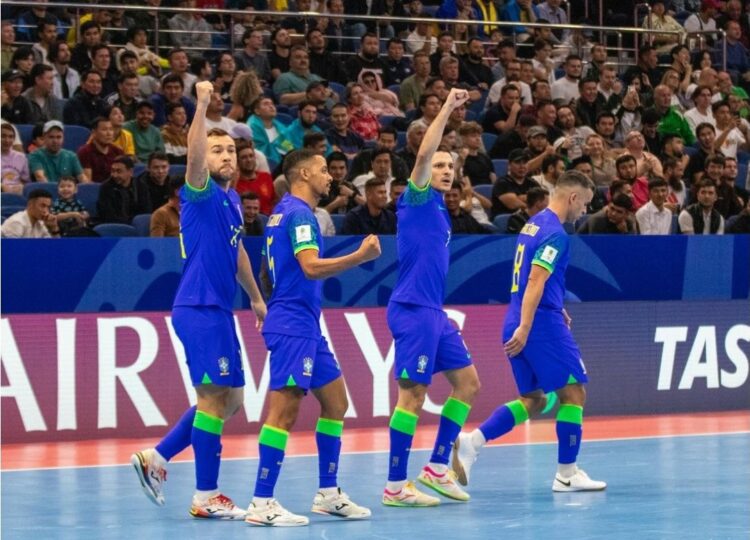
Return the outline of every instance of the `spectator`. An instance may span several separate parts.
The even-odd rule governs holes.
[[[151,216],[150,223],[150,237],[178,237],[180,233],[180,191],[185,183],[185,178],[176,178],[174,179],[169,179],[169,197],[165,203],[154,210]]]
[[[195,112],[195,105],[184,93],[184,83],[182,78],[177,73],[170,73],[163,78],[161,92],[151,97],[150,101],[153,107],[154,113],[153,125],[160,127],[166,123],[166,107],[168,103],[180,104],[184,107],[187,117],[188,124],[192,122]]]
[[[484,130],[489,133],[502,134],[507,133],[516,127],[522,107],[520,101],[520,92],[517,87],[511,84],[507,84],[501,88],[500,98],[496,105],[486,112],[482,126]]]
[[[635,158],[637,165],[636,175],[640,177],[647,177],[652,176],[663,177],[662,165],[658,158],[654,155],[644,150],[645,146],[645,139],[642,133],[635,131],[630,131],[625,138],[625,153],[622,155],[630,155]]]
[[[334,151],[339,151],[344,153],[347,158],[351,159],[363,148],[364,142],[362,138],[349,128],[350,121],[347,106],[343,104],[337,104],[333,106],[331,116],[332,127],[327,130],[325,134]]]
[[[718,211],[714,207],[717,200],[716,186],[714,182],[706,179],[696,183],[697,202],[684,209],[679,215],[679,223],[681,234],[724,234],[724,219]]]
[[[631,198],[627,195],[623,193],[616,194],[606,207],[590,216],[577,230],[577,234],[636,234],[636,229],[633,223],[628,217],[633,205]]]
[[[616,175],[615,161],[605,151],[605,144],[603,139],[599,134],[593,133],[588,136],[583,148],[584,152],[591,160],[592,168],[592,179],[595,185],[600,186],[608,186],[612,181]]]
[[[138,65],[138,69],[142,70],[151,75],[159,77],[162,75],[162,69],[169,66],[168,61],[150,50],[148,47],[148,37],[147,28],[140,26],[133,26],[127,29],[126,36],[127,42],[122,51],[129,51],[136,55]],[[118,64],[121,60],[121,52],[118,58]]]
[[[494,82],[494,77],[491,70],[486,64],[484,60],[485,52],[483,42],[477,38],[469,38],[467,45],[467,54],[463,57],[460,69],[459,80],[462,82],[478,88],[482,90],[488,90]]]
[[[77,182],[74,177],[64,176],[58,180],[58,196],[52,205],[50,212],[56,216],[57,222],[62,236],[68,236],[78,229],[86,228],[89,219],[89,215],[81,201],[76,197],[77,191]]]
[[[252,28],[245,29],[242,39],[243,49],[235,55],[235,61],[238,68],[242,71],[253,69],[260,80],[268,83],[271,79],[271,69],[267,55],[261,51],[263,46],[263,35],[258,29]]]
[[[413,170],[420,145],[427,129],[423,125],[416,123],[411,123],[408,128],[406,134],[406,146],[395,154],[404,162],[405,170],[409,171]]]
[[[527,176],[527,155],[523,150],[517,149],[510,152],[508,160],[508,174],[494,184],[492,192],[492,219],[498,215],[511,213],[517,210],[526,208],[526,195],[531,188],[540,186]]]
[[[560,7],[561,0],[547,0],[536,5],[536,13],[538,17],[545,20],[554,25],[569,25],[566,12]],[[562,41],[568,38],[569,32],[568,30],[556,29],[551,30],[558,40]]]
[[[93,47],[102,43],[102,33],[100,25],[92,20],[88,20],[80,25],[80,42],[75,46],[71,52],[71,58],[70,65],[80,73],[91,70],[92,66],[92,56],[91,54]]]
[[[601,69],[599,76],[594,80],[598,80],[597,91],[601,105],[601,112],[605,111],[613,113],[619,109],[622,100],[620,94],[622,90],[622,84],[617,78],[617,72],[614,65],[609,64],[605,64]],[[596,117],[589,125],[591,128],[596,122]]]
[[[616,139],[616,131],[617,121],[615,115],[609,112],[602,112],[597,118],[595,126],[595,131],[602,139],[605,144],[605,149],[608,150],[622,148],[622,141]]]
[[[721,5],[718,0],[701,0],[700,9],[698,13],[693,13],[683,22],[684,30],[689,33],[702,32],[717,30],[715,18],[721,8]],[[703,34],[709,45],[712,45],[716,38],[715,34]],[[691,39],[689,45],[691,49],[696,46],[695,39]]]
[[[309,54],[310,66],[310,71],[325,81],[333,81],[342,84],[346,84],[347,80],[347,76],[345,68],[341,61],[331,53],[327,46],[327,41],[325,36],[320,29],[314,28],[307,32],[307,46]]]
[[[167,121],[162,127],[160,131],[164,144],[165,152],[169,159],[169,163],[180,164],[186,164],[187,156],[187,114],[182,103],[168,103],[166,106],[166,117]]]
[[[497,179],[492,162],[482,147],[482,128],[477,122],[466,122],[459,128],[459,132],[464,148],[460,154],[463,163],[461,168],[463,175],[469,178],[472,186],[483,184],[494,184]]]
[[[67,43],[60,41],[50,45],[47,55],[48,61],[54,69],[54,73],[53,94],[60,99],[69,99],[80,86],[80,76],[78,72],[70,66],[71,56],[71,51]]]
[[[49,238],[55,236],[59,236],[60,232],[55,215],[50,212],[52,197],[45,189],[35,189],[28,196],[26,209],[12,215],[2,225],[1,232],[2,238]]]
[[[504,21],[522,23],[535,23],[538,17],[535,4],[534,6],[530,0],[511,0],[504,5],[500,13],[500,20]],[[527,41],[530,37],[530,30],[520,24],[515,26],[511,27],[510,31],[516,35],[516,40],[522,42]]]
[[[169,175],[170,167],[167,155],[164,152],[152,152],[148,159],[146,169],[135,179],[137,183],[145,185],[148,189],[150,204],[151,208],[149,211],[151,212],[166,204],[171,194],[170,187],[173,178]]]
[[[685,171],[685,177],[688,187],[698,180],[705,168],[705,162],[709,156],[715,153],[715,146],[716,134],[715,127],[709,123],[702,123],[696,127],[696,136],[698,140],[698,152],[691,155]]]
[[[91,48],[92,62],[91,70],[97,72],[101,76],[102,82],[102,87],[101,96],[106,97],[116,92],[119,73],[112,62],[112,57],[110,49],[106,44],[99,44]]]
[[[565,160],[558,154],[553,153],[544,157],[541,168],[541,173],[531,178],[547,191],[550,196],[554,194],[556,183],[559,177],[565,172],[566,168]]]
[[[223,115],[224,109],[224,102],[219,91],[213,91],[209,104],[206,111],[206,130],[219,129],[228,133],[230,132],[236,123],[235,121]]]
[[[400,38],[390,38],[387,44],[387,55],[383,62],[384,66],[383,78],[383,82],[386,86],[399,85],[415,72],[409,59],[405,55],[404,43]]]
[[[725,23],[726,57],[726,69],[736,74],[741,86],[747,90],[750,86],[750,54],[746,45],[741,42],[742,35],[740,23],[736,21],[730,20]],[[718,50],[722,50],[723,43],[718,45]]]
[[[379,129],[377,138],[375,142],[375,148],[367,148],[358,153],[351,163],[350,178],[354,178],[362,174],[368,173],[371,169],[371,164],[374,153],[377,149],[382,148],[389,150],[391,153],[391,171],[393,177],[398,177],[407,178],[413,169],[408,168],[403,160],[394,153],[397,145],[397,132],[393,126],[385,126]]]
[[[421,21],[415,22],[415,29],[406,37],[405,44],[408,50],[413,54],[421,51],[426,53],[428,56],[437,50],[437,39],[432,33],[432,28],[429,23]],[[429,14],[419,12],[418,17],[429,18]]]
[[[736,184],[738,172],[738,166],[736,158],[731,158],[727,157],[724,161],[724,166],[721,178],[717,185],[717,200],[715,207],[720,214],[726,219],[741,212],[747,201],[750,197],[748,192]]]
[[[32,50],[35,56],[35,64],[49,64],[47,56],[49,48],[52,44],[57,42],[58,37],[56,20],[50,17],[46,17],[39,22],[37,29],[37,33],[38,41],[32,45]]]
[[[716,122],[711,108],[711,104],[713,93],[710,87],[700,85],[693,91],[691,96],[695,106],[685,112],[684,117],[694,132],[699,124],[708,123],[716,128]]]
[[[347,61],[346,68],[349,80],[358,82],[362,71],[371,71],[382,75],[386,69],[385,63],[379,58],[379,41],[377,35],[370,33],[366,33],[361,37],[360,46],[360,50],[357,55],[353,56]]]
[[[671,233],[673,214],[666,205],[668,194],[668,184],[663,178],[655,178],[648,182],[650,200],[635,213],[635,217],[638,223],[640,234],[645,235],[665,235]]]
[[[238,177],[235,189],[241,195],[248,193],[253,193],[258,201],[259,211],[267,216],[271,215],[274,207],[278,201],[274,189],[273,179],[268,172],[258,170],[254,149],[252,141],[243,141],[237,145],[237,153]]]
[[[491,159],[507,159],[511,151],[515,149],[524,149],[527,147],[528,133],[529,128],[536,126],[536,120],[533,116],[527,115],[521,115],[518,123],[516,129],[505,133],[498,137],[490,150],[489,155]],[[551,110],[554,110],[554,106],[551,106]]]
[[[487,232],[472,216],[469,212],[460,207],[463,199],[463,193],[461,184],[454,181],[450,190],[444,194],[444,198],[445,206],[451,221],[451,230],[452,234],[482,234]]]
[[[447,56],[457,59],[459,58],[455,53],[455,45],[453,35],[447,31],[443,31],[438,35],[437,50],[430,55],[431,73],[434,76],[440,76],[440,64],[442,59]]]
[[[494,82],[490,88],[485,104],[485,108],[489,109],[500,100],[502,89],[508,85],[513,85],[520,91],[520,102],[524,105],[533,105],[533,100],[530,86],[525,82],[521,81],[521,64],[519,60],[512,58],[507,61],[504,68],[505,77]]]
[[[285,28],[278,27],[271,33],[270,38],[272,47],[268,57],[271,70],[272,81],[274,81],[284,72],[288,72],[290,67],[290,52],[292,45],[290,34]]]
[[[197,76],[190,72],[190,59],[186,51],[178,47],[170,50],[168,56],[170,71],[170,75],[179,77],[182,82],[182,93],[184,97],[190,99],[193,94],[193,89],[194,85],[197,80]],[[166,75],[162,80],[162,84],[165,84]]]
[[[43,132],[44,142],[43,147],[35,151],[29,155],[29,168],[34,180],[38,182],[57,182],[61,176],[73,176],[80,182],[90,182],[86,175],[76,154],[63,148],[63,124],[58,121],[50,121],[44,124]]]
[[[113,129],[113,144],[122,150],[124,155],[135,157],[135,147],[132,134],[123,128],[125,120],[121,110],[116,106],[114,106],[109,109],[109,119]]]
[[[125,50],[119,57],[120,71],[122,75],[136,75],[138,78],[138,87],[141,98],[148,99],[159,91],[161,87],[160,83],[153,75],[142,75],[138,73],[138,62],[135,53]]]
[[[421,125],[426,129],[428,128],[439,112],[442,106],[442,101],[440,97],[433,93],[424,93],[420,96],[418,117],[415,122]]]
[[[30,76],[31,70],[35,64],[33,52],[29,46],[21,46],[16,49],[11,59],[10,69],[17,70],[23,74],[23,86],[22,90],[24,91],[31,86],[31,80]]]
[[[343,153],[334,151],[327,157],[328,171],[332,178],[328,194],[321,199],[318,206],[331,214],[344,214],[351,210],[358,205],[365,205],[365,199],[360,194],[359,190],[347,181],[348,172],[347,170],[348,162],[346,157]]]
[[[745,151],[750,151],[750,144],[747,143],[750,136],[750,131],[746,123],[736,121],[731,114],[729,103],[726,101],[721,101],[713,104],[712,108],[718,134],[714,146],[726,157],[736,158],[738,149]]]
[[[746,205],[745,209],[739,214],[737,218],[731,226],[729,226],[726,232],[729,234],[750,234],[750,200]]]
[[[15,46],[16,36],[14,27],[12,21],[5,20],[0,23],[0,48],[1,56],[0,69],[3,73],[11,67],[11,60],[15,51]]]
[[[111,176],[101,186],[97,203],[98,217],[103,223],[119,223],[130,224],[135,215],[153,212],[148,187],[137,179],[133,179],[133,159],[120,155],[111,166]]]
[[[23,92],[22,96],[28,101],[31,107],[31,113],[30,124],[43,123],[52,120],[63,120],[63,101],[59,99],[53,94],[54,78],[54,70],[51,66],[44,64],[37,64],[32,68],[30,78],[32,82],[32,86]]]
[[[663,160],[663,169],[669,190],[666,206],[674,213],[676,213],[687,205],[687,189],[683,180],[685,165],[679,160],[671,157]]]
[[[246,123],[252,112],[252,105],[257,98],[264,94],[260,82],[255,72],[251,70],[250,71],[238,73],[230,90],[230,95],[232,106],[227,117],[239,122]]]
[[[247,123],[251,129],[256,149],[260,151],[271,161],[277,165],[281,163],[282,157],[295,148],[286,135],[286,126],[276,119],[276,108],[271,98],[260,96],[252,106],[253,115],[249,119]]]
[[[386,208],[396,214],[397,208],[397,204],[398,200],[403,193],[406,189],[408,185],[408,180],[401,178],[395,178],[391,183],[389,194],[389,202]],[[486,218],[486,212],[485,215]]]
[[[351,83],[347,86],[346,93],[346,100],[349,108],[348,110],[350,118],[350,128],[359,135],[366,141],[370,141],[376,138],[378,133],[379,125],[377,117],[367,106],[365,102],[365,92],[361,85],[357,83]]]
[[[141,10],[133,12],[133,18],[136,26],[147,29],[148,35],[148,42],[153,44],[154,40],[155,29],[167,29],[169,25],[169,19],[170,13],[154,10]],[[161,5],[161,0],[146,0],[146,4],[150,7],[157,8]]]
[[[12,125],[3,121],[0,125],[0,152],[1,156],[0,163],[1,171],[0,182],[1,180],[0,188],[3,193],[9,193],[22,194],[24,186],[30,182],[28,162],[25,154],[14,149],[13,146],[15,139],[15,131]]]
[[[216,80],[212,80],[213,74],[213,66],[209,61],[201,56],[192,58],[189,65],[189,73],[196,77],[195,81],[191,90],[191,96],[194,92],[194,84],[201,81],[212,81],[217,90],[221,91],[224,87],[223,80],[219,80],[218,69],[217,70]],[[232,76],[236,68],[234,61],[230,54],[225,51],[218,54],[217,63],[231,60],[232,67],[235,68],[232,72]]]
[[[348,235],[389,234],[396,234],[396,215],[386,208],[388,201],[388,192],[385,180],[379,175],[369,178],[364,185],[366,203],[347,212],[342,229],[342,234]],[[375,157],[373,161],[374,168],[379,166],[378,160],[382,156],[389,156],[388,151]]]
[[[382,82],[378,74],[374,72],[364,70],[360,72],[360,78],[359,82],[364,91],[364,98],[366,106],[377,116],[391,116],[404,117],[403,113],[398,107],[398,98],[395,93],[383,87]]]
[[[399,91],[399,100],[401,108],[406,111],[410,111],[415,109],[425,88],[426,83],[430,76],[430,66],[429,55],[423,51],[419,51],[414,54],[413,60],[414,68],[414,73],[410,76],[405,78],[401,83]]]
[[[77,125],[89,128],[94,120],[101,116],[107,117],[106,104],[100,96],[102,89],[102,80],[100,75],[94,71],[88,71],[82,74],[81,86],[75,94],[65,105],[63,111],[63,118],[66,125],[69,124]]]
[[[211,42],[212,28],[204,18],[202,14],[195,12],[180,12],[168,19],[168,25],[171,32],[171,40],[176,47],[194,47],[198,50],[209,50],[211,47]],[[195,0],[178,0],[177,6],[183,8],[195,8],[196,4]]]
[[[615,161],[618,179],[626,181],[630,185],[632,194],[633,203],[633,209],[636,210],[642,206],[649,200],[648,187],[648,179],[643,176],[638,176],[637,162],[635,157],[629,154],[623,154]]]
[[[123,154],[122,150],[113,144],[113,131],[111,121],[107,118],[101,117],[94,120],[92,127],[92,136],[90,141],[79,149],[77,153],[80,162],[84,170],[84,175],[93,182],[98,183],[104,182],[110,175],[111,166],[115,159]]]
[[[665,53],[670,51],[674,46],[682,41],[685,30],[675,19],[666,12],[665,0],[652,0],[650,14],[645,17],[642,24],[642,28],[646,29],[670,31],[676,31],[680,34],[669,33],[661,34],[651,34],[649,37],[651,41],[651,45],[656,48],[656,53]]]
[[[390,187],[390,184],[393,179],[391,164],[392,164],[392,154],[390,150],[384,147],[377,147],[371,154],[371,171],[366,174],[361,174],[353,178],[352,183],[358,190],[362,191],[368,181],[374,178],[380,181],[385,185],[386,201],[387,203],[387,193]]]
[[[309,55],[306,49],[302,46],[296,46],[291,49],[289,60],[289,71],[280,74],[273,85],[273,92],[277,97],[281,105],[297,105],[306,99],[306,91],[309,83],[321,81],[320,77],[310,72],[309,65]]]
[[[336,235],[336,229],[331,217],[330,214],[320,207],[316,207],[314,210],[314,214],[318,223],[322,236],[332,236]]]
[[[149,156],[156,151],[165,152],[164,142],[159,129],[153,125],[154,115],[154,107],[150,101],[143,101],[138,104],[136,112],[136,119],[125,123],[122,127],[133,135],[137,160],[143,163],[147,163]]]
[[[572,101],[580,98],[579,82],[582,72],[582,61],[580,56],[571,54],[567,56],[563,67],[565,72],[564,76],[554,82],[551,86],[551,95],[553,100],[559,99],[568,104]]]
[[[574,160],[583,155],[586,139],[595,132],[574,113],[574,109],[569,106],[562,106],[557,110],[558,120],[558,124],[562,131],[563,137],[558,139],[554,142],[553,146],[570,160]],[[581,103],[579,103],[575,110],[580,112]],[[590,93],[593,89],[589,87],[586,91]],[[593,83],[587,83],[587,86],[591,87]],[[595,86],[593,91],[595,94]]]
[[[115,106],[119,107],[126,121],[134,120],[136,111],[137,104],[141,101],[139,89],[139,84],[138,75],[132,74],[124,74],[119,76],[117,84],[117,91],[107,96],[104,100],[109,107]]]
[[[527,208],[515,211],[509,218],[506,230],[506,234],[519,234],[529,219],[546,208],[549,204],[550,192],[542,187],[536,187],[529,190],[527,194]]]
[[[31,104],[26,98],[22,96],[24,76],[19,70],[8,70],[2,74],[2,119],[14,124],[27,124],[31,123],[33,113]]]
[[[250,191],[241,195],[241,199],[243,210],[243,234],[246,236],[264,236],[264,224],[259,216],[260,212],[260,202],[258,196],[254,192]]]

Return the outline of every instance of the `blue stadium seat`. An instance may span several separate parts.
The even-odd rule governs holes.
[[[339,101],[342,103],[346,103],[345,95],[346,93],[346,89],[344,85],[329,80],[328,86],[339,95]]]
[[[135,163],[134,165],[133,172],[133,176],[134,178],[139,176],[146,170],[147,166],[146,164],[142,163]]]
[[[0,216],[7,218],[18,212],[22,211],[26,209],[26,205],[25,203],[22,205],[7,205],[3,204],[0,210]]]
[[[27,202],[24,193],[24,195],[15,194],[11,193],[2,193],[0,196],[0,203],[3,208],[7,206],[21,206],[25,207]]]
[[[383,127],[390,126],[397,117],[395,116],[384,115],[379,117],[379,125]]]
[[[750,166],[747,162],[742,163],[738,163],[738,174],[735,182],[736,186],[744,189],[747,183],[748,179],[748,170]]]
[[[68,125],[64,127],[63,137],[64,135],[63,146],[64,148],[75,152],[82,146],[86,144],[90,135],[90,129],[80,126],[72,125]]]
[[[277,106],[276,104],[276,109],[277,113],[282,113],[289,114],[289,107],[285,105],[278,104]]]
[[[278,113],[277,111],[276,119],[282,123],[283,124],[288,126],[289,125],[294,121],[293,117],[287,114],[283,113]]]
[[[135,216],[132,221],[132,226],[136,229],[137,236],[146,237],[150,236],[150,226],[151,214],[149,213],[147,214],[140,214]]]
[[[27,124],[16,124],[15,126],[18,131],[20,137],[23,145],[24,149],[28,146],[32,139],[32,132],[35,125]]]
[[[96,183],[86,183],[84,184],[79,184],[77,196],[86,209],[90,216],[96,217],[97,213],[97,203],[99,195],[100,184]]]
[[[101,224],[94,227],[94,231],[103,237],[134,237],[138,236],[136,229],[131,225],[115,223],[104,223],[106,224]]]
[[[467,110],[471,111],[478,115],[481,114],[484,109],[485,102],[490,91],[486,90],[481,93],[481,96],[479,100],[471,103],[467,106]]]
[[[493,159],[492,162],[494,171],[498,178],[504,177],[507,173],[508,169],[508,160],[504,159]]]
[[[387,89],[393,92],[398,96],[400,95],[400,84],[399,84],[388,85]]]
[[[345,216],[344,214],[331,214],[331,218],[335,228],[337,235],[340,234],[343,227]]]
[[[492,195],[493,185],[489,184],[480,184],[473,187],[475,192],[491,200]]]
[[[33,183],[26,184],[23,189],[23,197],[28,198],[29,194],[33,191],[37,189],[42,189],[48,192],[52,197],[54,202],[58,196],[57,183],[47,182],[31,182]]]
[[[465,121],[476,121],[477,119],[477,113],[469,109],[470,110],[466,110],[465,119]]]
[[[678,216],[676,214],[672,216],[672,220],[671,225],[670,234],[680,234],[681,232],[679,227]]]
[[[423,5],[422,8],[422,15],[420,16],[434,18],[440,6],[438,5]]]
[[[738,150],[737,155],[737,159],[738,163],[746,163],[750,162],[750,152],[746,152],[741,150]]]
[[[397,132],[397,149],[401,149],[405,147],[407,139],[406,138],[406,132],[402,131],[398,131],[400,132]]]
[[[186,165],[180,164],[172,164],[169,168],[169,172],[170,176],[179,177],[184,177],[186,173]]]
[[[497,138],[497,135],[490,133],[482,133],[482,141],[484,145],[486,151],[489,151],[493,146]]]
[[[507,227],[511,214],[500,214],[494,218],[493,223],[494,227],[497,229],[496,234],[507,234]]]

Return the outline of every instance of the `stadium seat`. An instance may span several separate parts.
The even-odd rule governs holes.
[[[489,184],[481,184],[473,187],[474,191],[479,194],[491,200],[492,195],[493,185]]]
[[[186,174],[186,165],[180,164],[172,164],[169,168],[169,175],[175,177],[184,177]]]
[[[0,196],[0,203],[3,208],[7,206],[21,206],[25,207],[27,202],[25,196],[27,194],[22,195],[10,193],[2,193]],[[29,184],[32,185],[36,184]]]
[[[339,95],[339,101],[342,103],[346,103],[345,94],[346,94],[346,90],[344,85],[329,80],[328,86]]]
[[[471,111],[478,115],[482,113],[484,109],[485,102],[490,91],[486,90],[481,93],[480,99],[476,101],[469,104],[466,108]]]
[[[24,151],[32,140],[32,132],[34,128],[34,125],[28,124],[16,124],[15,126],[18,132],[21,139]]]
[[[345,218],[345,214],[332,214],[331,217],[333,223],[337,234],[341,234],[341,230],[342,230]]]
[[[131,225],[115,223],[104,223],[106,224],[101,224],[94,227],[94,231],[103,237],[134,237],[138,236],[136,228]]]
[[[147,166],[146,164],[141,163],[138,163],[134,164],[133,172],[133,176],[134,178],[139,176],[146,170]]]
[[[750,152],[746,152],[741,150],[738,150],[737,155],[737,159],[738,163],[746,163],[750,162]]]
[[[476,121],[478,116],[477,117],[477,113],[471,110],[467,109],[466,112],[465,117],[465,121]]]
[[[66,125],[64,128],[64,134],[63,147],[76,153],[79,148],[87,143],[90,135],[90,129],[81,126],[71,125]]]
[[[494,171],[498,178],[503,177],[507,175],[508,167],[508,160],[504,159],[493,159],[492,162]]]
[[[379,125],[383,127],[390,126],[397,117],[395,116],[384,115],[379,117]]]
[[[440,6],[438,5],[423,5],[422,8],[422,12],[421,16],[434,18]]]
[[[482,136],[482,141],[484,145],[486,151],[489,151],[493,146],[497,138],[497,135],[490,133],[483,133]]]
[[[147,214],[140,214],[135,216],[132,221],[132,226],[136,229],[137,236],[146,237],[150,236],[150,228],[151,214],[149,213]]]
[[[393,92],[398,96],[400,95],[400,84],[399,84],[388,85],[387,89]]]
[[[86,209],[90,216],[95,217],[97,214],[97,203],[99,195],[100,184],[96,183],[87,183],[78,185],[78,191],[77,196]]]
[[[33,191],[37,189],[42,189],[48,192],[52,197],[54,202],[58,196],[57,183],[47,182],[31,182],[33,183],[26,184],[23,189],[23,197],[28,198],[29,194]]]
[[[0,212],[0,216],[7,218],[18,212],[22,211],[26,209],[26,204],[20,205],[7,205],[3,204]]]
[[[493,224],[496,229],[496,234],[507,234],[507,227],[511,214],[500,214],[493,219]]]
[[[406,132],[402,131],[398,131],[400,132],[397,132],[397,149],[401,149],[405,147],[407,141],[406,136]]]
[[[288,126],[289,125],[294,121],[293,117],[287,114],[283,113],[278,113],[277,111],[276,119],[282,123],[283,124]]]

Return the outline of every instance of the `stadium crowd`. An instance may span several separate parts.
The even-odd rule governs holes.
[[[468,89],[471,102],[453,112],[441,144],[455,155],[456,181],[444,200],[456,234],[499,232],[518,233],[529,218],[546,207],[558,177],[567,169],[577,169],[592,178],[598,189],[587,213],[575,226],[580,234],[714,234],[750,232],[748,161],[750,157],[750,3],[737,0],[653,0],[642,27],[674,32],[638,37],[637,58],[626,58],[591,31],[523,26],[529,23],[567,24],[568,13],[559,0],[448,0],[431,2],[392,0],[144,0],[127,5],[244,9],[241,18],[194,12],[90,8],[78,19],[61,5],[38,1],[29,9],[2,6],[2,147],[3,237],[89,236],[97,224],[134,224],[137,215],[150,236],[176,236],[179,232],[179,190],[184,182],[188,128],[195,112],[195,82],[211,80],[215,89],[207,114],[207,128],[222,128],[235,139],[239,170],[233,186],[241,195],[247,235],[262,235],[265,220],[289,186],[280,169],[286,153],[305,146],[325,155],[333,182],[316,212],[324,234],[395,234],[395,201],[406,186],[422,138],[452,87]],[[607,13],[609,23],[632,25],[632,3],[625,1],[622,13]],[[404,23],[416,16],[478,21],[468,24]],[[378,15],[378,21],[363,23],[325,17],[326,13]],[[318,12],[323,16],[261,17],[254,11],[267,9],[299,13]],[[158,49],[153,46],[156,22],[161,30]],[[493,20],[518,23],[512,26],[492,26]],[[95,199],[82,201],[84,191]]]

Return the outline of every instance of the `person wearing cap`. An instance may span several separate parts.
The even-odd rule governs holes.
[[[561,138],[557,138],[555,146],[549,143],[547,129],[539,125],[530,127],[527,133],[527,147],[525,152],[527,171],[530,174],[536,174],[540,172],[545,157],[555,153],[561,146],[560,142]]]
[[[288,106],[292,105],[296,105],[305,100],[307,88],[310,83],[323,80],[318,76],[310,72],[309,65],[309,55],[304,46],[294,46],[291,50],[289,58],[289,71],[282,73],[276,80],[273,85],[273,93],[278,99],[280,104]]]
[[[519,149],[514,149],[509,155],[508,174],[494,184],[492,192],[492,207],[491,212],[493,220],[499,214],[509,214],[519,209],[526,208],[526,194],[532,187],[539,187],[539,184],[527,176],[528,169],[527,164],[528,159],[526,151]]]
[[[722,5],[718,0],[702,0],[699,12],[693,14],[686,19],[683,24],[685,31],[689,33],[713,31],[717,29],[715,18],[721,9]],[[712,45],[716,38],[716,34],[703,34],[707,39],[708,45]],[[690,46],[691,50],[695,45],[696,40],[692,39]]]
[[[304,101],[312,103],[316,107],[317,113],[317,124],[324,130],[330,128],[330,117],[332,108],[338,101],[339,97],[337,93],[332,91],[328,86],[327,81],[323,80],[310,83],[307,87],[306,92],[306,98]]]
[[[153,125],[154,114],[154,108],[150,101],[143,101],[138,104],[136,111],[136,119],[126,122],[122,127],[133,135],[137,159],[142,163],[146,163],[153,152],[157,151],[164,152],[165,150],[164,142],[159,129]]]
[[[119,156],[112,164],[110,177],[101,186],[97,203],[98,219],[103,223],[119,223],[130,224],[135,216],[139,214],[149,213],[153,210],[148,187],[137,178],[133,178],[133,170],[134,164],[132,158],[125,156]]]
[[[86,127],[90,127],[94,119],[101,116],[107,117],[107,105],[101,97],[102,85],[102,80],[100,74],[94,71],[87,71],[82,74],[81,79],[81,86],[72,98],[66,102],[63,111],[63,119],[66,125],[77,125]]]
[[[77,156],[74,152],[63,148],[64,128],[61,122],[54,120],[44,124],[43,131],[43,146],[29,155],[29,168],[34,181],[41,182],[51,182],[55,183],[63,176],[73,176],[80,182],[90,182]]]
[[[46,64],[36,64],[31,71],[30,78],[32,82],[32,86],[21,95],[26,98],[30,104],[32,109],[32,115],[30,123],[42,123],[52,120],[63,120],[63,112],[64,102],[53,94],[54,78],[54,68]]]
[[[22,96],[25,77],[21,71],[17,70],[7,70],[2,75],[2,102],[1,115],[3,119],[14,124],[30,124],[33,116],[32,106],[26,98]]]

